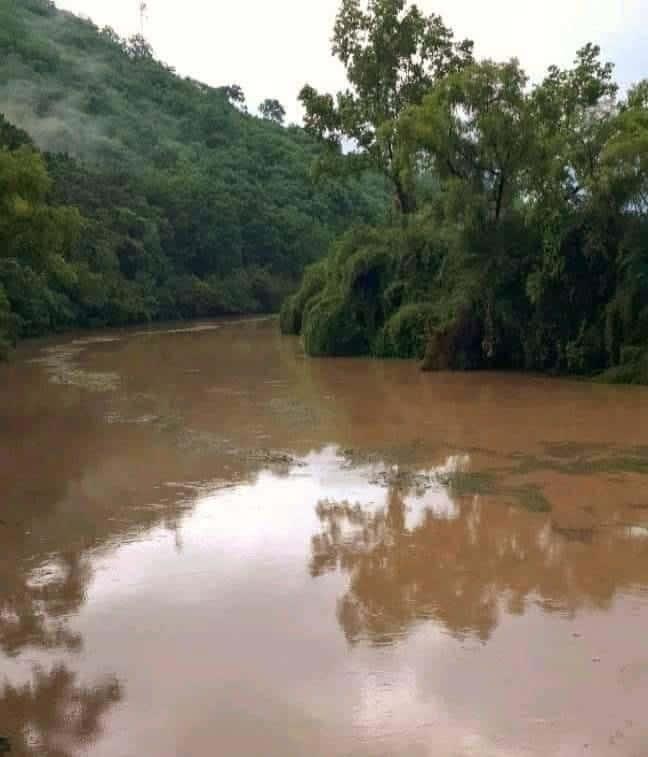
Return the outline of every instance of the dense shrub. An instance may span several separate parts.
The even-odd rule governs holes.
[[[385,357],[423,359],[431,325],[434,320],[434,306],[429,303],[410,303],[400,308],[386,323],[377,338],[374,347],[374,355]]]
[[[280,327],[283,334],[300,334],[304,310],[310,299],[323,291],[326,281],[327,264],[325,259],[306,268],[299,290],[285,300],[280,313]]]
[[[371,348],[363,324],[359,322],[351,304],[341,296],[324,294],[311,300],[304,314],[303,327],[303,340],[306,351],[313,356],[347,356],[368,354]]]

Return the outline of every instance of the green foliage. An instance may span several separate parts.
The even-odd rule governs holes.
[[[306,111],[305,123],[307,130],[327,140],[329,144],[337,148],[346,140],[354,141],[361,150],[363,161],[357,161],[359,167],[371,166],[383,173],[392,185],[396,206],[404,215],[416,209],[411,183],[412,162],[401,141],[398,120],[406,108],[420,102],[433,83],[452,71],[457,71],[472,61],[472,41],[455,42],[451,31],[438,15],[425,16],[416,5],[406,6],[405,0],[343,0],[334,27],[332,52],[346,68],[349,88],[335,95],[321,94],[307,84],[299,95]]]
[[[3,343],[73,325],[96,326],[162,319],[276,311],[307,265],[323,257],[331,241],[355,220],[376,221],[386,205],[382,182],[374,177],[354,179],[342,186],[329,181],[313,182],[312,164],[326,150],[298,127],[278,128],[285,114],[280,102],[267,99],[261,109],[263,119],[247,114],[243,90],[235,84],[217,89],[180,77],[156,59],[148,42],[139,35],[124,41],[111,28],[97,29],[92,23],[56,9],[48,0],[0,0],[0,101],[6,116],[0,115],[0,286],[12,317],[0,317]]]
[[[349,302],[342,297],[334,295],[322,295],[310,301],[304,317],[303,336],[305,349],[311,356],[342,356],[361,355],[369,353],[369,342],[363,324],[359,322]]]
[[[484,327],[482,322],[475,310],[467,308],[460,311],[451,321],[441,325],[433,330],[427,342],[422,366],[424,370],[468,370],[480,367],[481,351],[485,336]]]
[[[280,326],[282,333],[295,335],[301,333],[302,321],[305,308],[309,301],[323,290],[326,282],[327,268],[326,259],[308,266],[305,270],[299,291],[284,301],[280,314]]]
[[[3,287],[0,284],[0,359],[4,359],[7,357],[11,342],[12,324],[10,304]]]
[[[387,322],[379,335],[373,352],[378,356],[400,358],[408,358],[423,359],[429,329],[434,320],[435,314],[433,305],[429,303],[410,303],[400,308]]]
[[[471,197],[474,208],[496,223],[519,194],[521,180],[535,146],[525,94],[527,78],[516,60],[504,64],[495,64],[489,61],[471,65],[442,79],[425,97],[421,106],[411,110],[403,120],[412,148],[418,150],[423,148],[433,161],[442,180],[454,182],[461,187],[462,200],[461,215],[466,217],[466,201]]]
[[[372,354],[389,357],[422,357],[428,325],[437,311],[429,302],[420,301],[430,294],[431,275],[438,267],[439,252],[419,227],[375,227],[359,226],[350,230],[333,244],[330,259],[322,261],[308,270],[297,293],[287,300],[282,311],[282,328],[285,333],[302,333],[306,351],[312,354]]]
[[[286,113],[284,108],[278,100],[274,99],[265,99],[259,107],[259,111],[263,118],[273,121],[281,126],[284,122]]]
[[[619,100],[612,65],[601,61],[599,48],[590,44],[579,50],[571,69],[550,68],[544,81],[532,88],[518,62],[472,62],[470,44],[457,47],[439,19],[424,21],[416,7],[397,0],[369,2],[367,11],[359,0],[343,0],[334,35],[334,51],[346,65],[350,89],[334,98],[307,88],[302,94],[308,128],[334,145],[351,136],[359,144],[356,165],[377,165],[408,195],[407,222],[386,220],[379,226],[359,225],[331,245],[325,281],[301,289],[298,295],[305,349],[316,354],[344,354],[357,344],[357,354],[424,358],[423,365],[430,370],[495,368],[596,375],[615,381],[648,382],[648,81],[640,82]],[[419,47],[423,28],[438,30],[432,47]],[[291,330],[299,329],[300,318],[292,317]],[[417,54],[418,69],[408,56]]]
[[[648,385],[648,349],[644,346],[624,347],[620,364],[613,366],[602,373],[599,378],[602,382],[611,383]]]
[[[25,144],[12,151],[0,146],[0,339],[4,354],[8,343],[16,337],[38,335],[70,324],[74,318],[70,295],[76,284],[76,272],[68,261],[71,252],[78,240],[81,223],[80,215],[75,209],[53,206],[47,200],[51,185],[43,158],[31,147]]]

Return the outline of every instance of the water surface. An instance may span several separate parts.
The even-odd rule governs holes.
[[[294,756],[632,755],[648,755],[648,390],[496,374],[420,374],[411,362],[305,359],[296,339],[279,337],[274,321],[254,320],[73,336],[24,346],[0,374],[0,735],[10,737],[14,754],[61,757]]]

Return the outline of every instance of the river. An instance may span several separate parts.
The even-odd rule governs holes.
[[[119,757],[303,757],[647,755],[648,742],[648,390],[507,374],[422,374],[413,363],[305,358],[296,339],[279,336],[276,321],[262,319],[82,334],[23,345],[0,375],[0,733],[11,740],[12,755]]]

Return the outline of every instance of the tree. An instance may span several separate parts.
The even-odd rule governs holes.
[[[141,34],[137,34],[130,37],[127,41],[125,51],[130,58],[137,61],[149,61],[153,60],[153,51],[149,42]]]
[[[606,146],[618,123],[617,85],[613,80],[613,64],[600,61],[600,48],[588,43],[578,51],[572,68],[566,70],[551,66],[545,79],[530,95],[531,118],[536,132],[536,149],[527,171],[528,224],[538,231],[540,242],[533,268],[526,281],[526,290],[535,310],[535,333],[545,335],[532,349],[537,354],[555,354],[556,364],[565,366],[574,360],[569,356],[597,323],[615,285],[615,264],[622,230],[619,200],[615,198],[605,174],[604,161]]]
[[[1,112],[0,115],[0,149],[4,147],[10,150],[15,150],[24,145],[33,146],[32,141],[27,133],[8,122]]]
[[[218,91],[222,92],[230,103],[241,110],[245,110],[246,106],[245,104],[246,100],[244,92],[240,85],[236,84],[233,84],[222,87],[220,87]]]
[[[333,52],[345,66],[349,87],[335,96],[319,93],[308,84],[301,90],[300,99],[306,110],[305,127],[337,148],[347,141],[356,146],[362,159],[357,161],[360,167],[371,166],[381,171],[393,186],[397,208],[404,214],[412,212],[416,206],[413,182],[413,167],[402,150],[399,119],[406,108],[419,104],[434,82],[452,72],[460,70],[472,61],[473,43],[467,40],[456,43],[452,32],[437,15],[424,16],[415,4],[407,7],[404,0],[368,0],[367,7],[358,0],[343,0],[334,28]]]
[[[532,158],[535,142],[525,90],[527,78],[516,59],[504,64],[497,64],[490,61],[474,64],[439,81],[430,94],[425,96],[422,105],[411,109],[407,116],[403,131],[413,139],[414,150],[424,150],[433,158],[433,170],[442,178],[457,181],[464,202],[470,194],[484,201],[487,218],[496,224],[521,190],[521,181]]]
[[[100,34],[109,42],[114,45],[123,48],[124,46],[124,42],[114,28],[108,25],[101,27]]]
[[[532,117],[538,134],[538,153],[533,165],[531,190],[536,197],[543,195],[564,207],[577,205],[589,197],[599,177],[600,160],[604,146],[611,133],[614,120],[617,114],[616,102],[617,84],[612,80],[613,64],[600,62],[600,47],[588,44],[578,51],[573,68],[564,70],[552,65],[545,80],[533,91],[531,98]]]
[[[286,112],[284,108],[278,100],[274,99],[266,99],[259,105],[259,111],[264,119],[272,121],[281,125],[284,123]]]
[[[48,203],[51,181],[41,155],[28,146],[23,146],[14,151],[0,149],[0,288],[4,293],[3,301],[9,303],[13,315],[9,316],[5,305],[0,327],[5,334],[1,341],[7,342],[7,331],[11,337],[15,336],[13,324],[18,323],[20,335],[36,335],[64,324],[71,319],[66,292],[73,288],[76,282],[75,272],[67,259],[78,238],[81,228],[80,213],[74,208],[53,206]]]
[[[56,266],[63,255],[74,245],[80,230],[80,217],[76,210],[68,208],[55,208],[47,203],[47,194],[51,188],[51,181],[42,157],[31,148],[24,146],[12,152],[0,149],[0,261],[16,259],[23,264],[28,264],[35,270],[49,270],[52,265]]]
[[[648,209],[648,79],[640,82],[629,90],[627,99],[613,125],[612,133],[602,152],[602,161],[606,174],[606,179],[621,205],[639,213]]]

